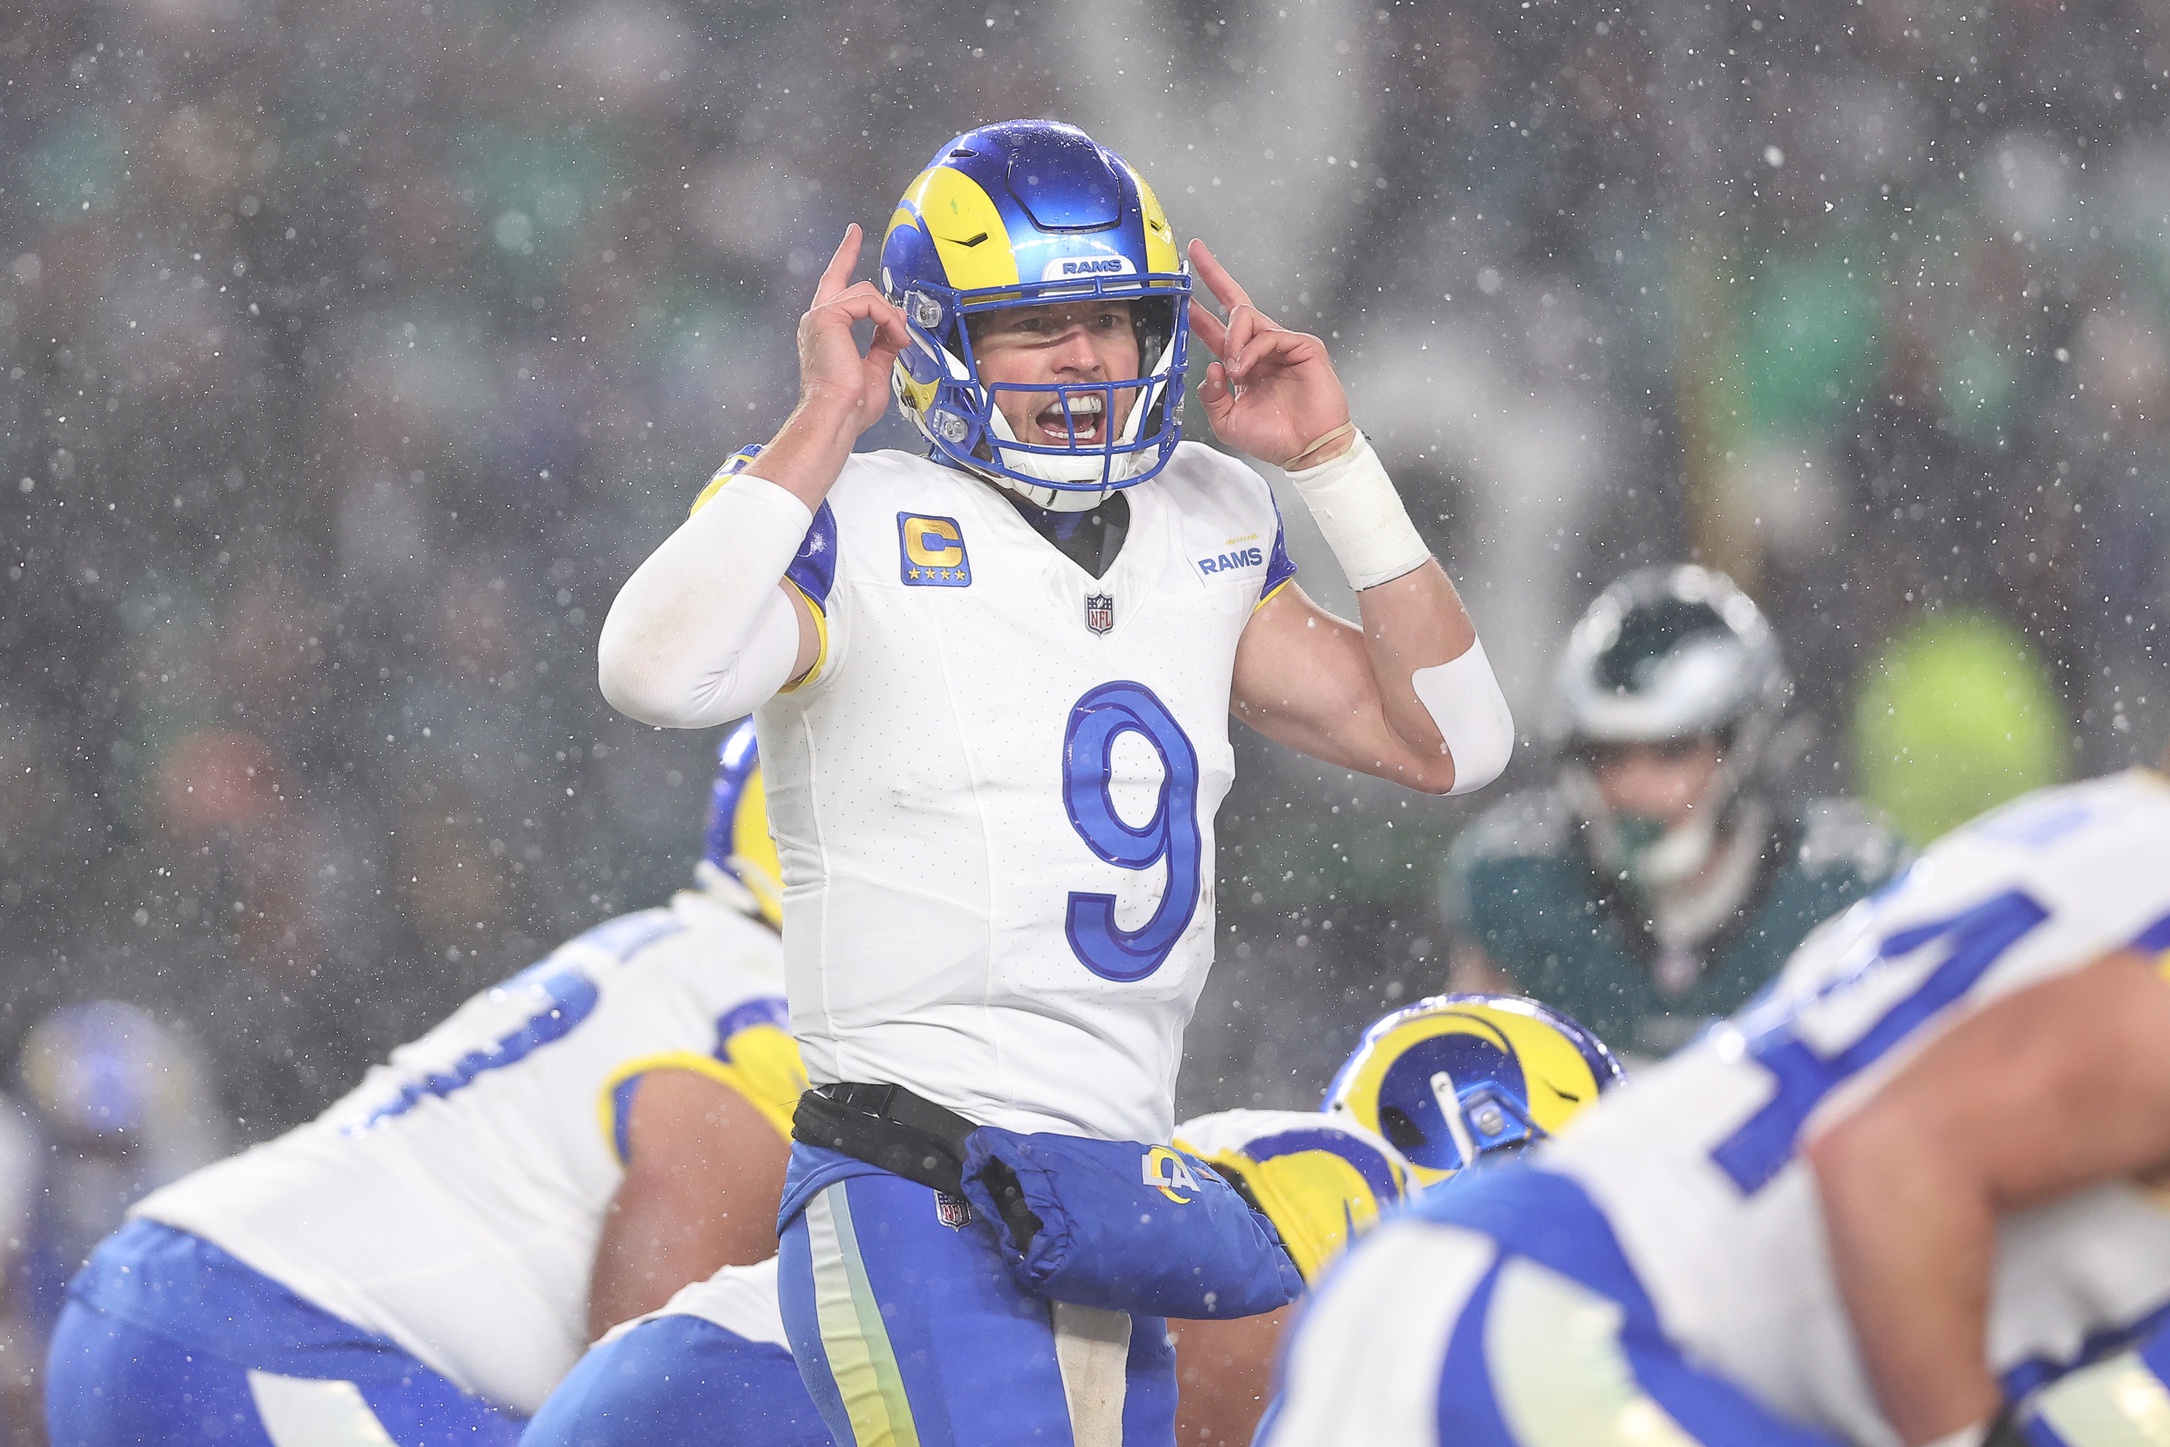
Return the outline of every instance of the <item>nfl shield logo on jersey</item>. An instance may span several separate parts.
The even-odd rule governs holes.
[[[1085,598],[1085,622],[1090,631],[1096,635],[1104,635],[1111,631],[1113,624],[1113,596],[1106,593],[1094,593]]]
[[[954,1230],[960,1230],[971,1222],[972,1214],[970,1204],[965,1198],[944,1192],[936,1192],[936,1217],[940,1223]]]

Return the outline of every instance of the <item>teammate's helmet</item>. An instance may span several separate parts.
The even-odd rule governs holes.
[[[1383,1210],[1406,1195],[1411,1183],[1410,1165],[1388,1142],[1350,1119],[1311,1112],[1236,1110],[1199,1117],[1176,1127],[1173,1144],[1219,1169],[1248,1201],[1271,1219],[1307,1283],[1313,1282],[1351,1240],[1375,1224]]]
[[[897,358],[892,387],[901,408],[943,457],[1012,489],[1043,508],[1072,512],[1093,507],[1111,491],[1145,481],[1166,466],[1178,442],[1188,338],[1186,303],[1191,285],[1165,214],[1152,191],[1129,164],[1073,126],[1042,120],[1016,120],[981,127],[948,141],[906,191],[890,221],[881,252],[881,290],[904,313],[912,342]],[[1139,347],[1141,376],[1080,384],[1004,385],[1000,390],[1039,394],[1071,418],[1071,408],[1099,406],[1108,420],[1100,442],[1057,446],[1024,443],[1016,437],[978,372],[967,318],[1003,309],[1087,301],[1098,297],[1129,302]],[[1118,398],[1136,397],[1122,432],[1112,430]]]
[[[1720,736],[1730,754],[1759,752],[1792,687],[1771,628],[1754,602],[1725,576],[1695,565],[1641,568],[1614,582],[1586,611],[1570,637],[1559,672],[1560,728],[1570,744],[1654,743],[1703,735]]]
[[[41,1120],[63,1135],[79,1140],[135,1137],[176,1111],[196,1085],[194,1062],[188,1051],[148,1012],[132,1004],[108,999],[64,1005],[37,1022],[24,1041],[19,1069],[25,1097]]]
[[[782,926],[781,899],[783,887],[778,852],[770,831],[753,721],[749,717],[728,734],[719,749],[718,766],[713,785],[705,852],[699,871],[704,883],[713,888],[718,877],[734,882],[746,893],[759,916],[778,929]]]
[[[1570,1017],[1536,1001],[1512,996],[1460,994],[1428,998],[1376,1021],[1329,1085],[1324,1110],[1375,1131],[1403,1153],[1423,1185],[1475,1164],[1488,1153],[1518,1150],[1557,1132],[1571,1117],[1625,1077],[1608,1047]]]

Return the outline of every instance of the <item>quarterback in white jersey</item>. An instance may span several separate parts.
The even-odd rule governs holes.
[[[1292,1350],[1272,1447],[1348,1442],[1488,1447],[1655,1443],[2097,1447],[2170,1441],[2170,1345],[2157,1332],[2170,1312],[2170,983],[2170,780],[2141,770],[2028,796],[1944,838],[1896,882],[1809,937],[1770,997],[1602,1102],[1525,1164],[1441,1188],[1362,1245],[1320,1295]]]
[[[317,1121],[150,1194],[78,1277],[53,1350],[49,1396],[56,1440],[104,1447],[119,1442],[366,1440],[317,1436],[326,1421],[374,1419],[397,1443],[436,1441],[453,1430],[507,1443],[602,1328],[659,1304],[687,1280],[771,1255],[789,1112],[805,1082],[784,1010],[780,942],[762,907],[777,894],[750,727],[724,746],[704,887],[588,931],[516,977],[476,996],[428,1034],[396,1051]],[[159,1373],[163,1358],[231,1363],[232,1381]],[[216,1403],[209,1427],[170,1405],[181,1393]]]
[[[1126,1399],[1121,1375],[1105,1398],[1054,1369],[1063,1332],[1044,1301],[987,1301],[989,1332],[1017,1353],[909,1342],[894,1327],[935,1309],[920,1292],[981,1260],[947,1239],[869,1229],[867,1212],[949,1232],[936,1194],[955,1195],[953,1142],[976,1126],[1166,1143],[1182,1035],[1213,951],[1213,817],[1233,775],[1228,713],[1317,758],[1436,793],[1479,787],[1505,767],[1513,725],[1467,614],[1360,433],[1321,341],[1272,324],[1201,243],[1189,258],[1228,316],[1199,305],[1162,207],[1129,164],[1068,125],[1014,120],[955,136],[905,192],[883,239],[880,284],[851,284],[861,237],[850,227],[800,326],[801,404],[749,466],[727,474],[623,587],[601,632],[600,681],[612,703],[648,723],[699,727],[753,707],[773,772],[792,1012],[816,1087],[800,1110],[783,1245],[783,1306],[801,1365],[837,1436],[867,1444],[907,1430],[966,1443],[1085,1432],[1079,1412],[1112,1422]],[[1185,360],[1192,335],[1214,354],[1199,394],[1220,441],[1289,472],[1358,592],[1362,627],[1328,616],[1291,585],[1271,493],[1250,469],[1180,437]],[[928,439],[927,457],[850,450],[892,397]],[[1127,1319],[1090,1330],[1133,1345],[1132,1384],[1166,1364]],[[816,1321],[815,1301],[840,1292],[858,1305]]]

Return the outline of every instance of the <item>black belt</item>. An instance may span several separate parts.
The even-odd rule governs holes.
[[[839,1083],[816,1086],[802,1095],[794,1115],[792,1136],[799,1142],[838,1151],[938,1191],[961,1197],[965,1142],[976,1127],[970,1120],[894,1084]]]
[[[792,1136],[795,1141],[837,1151],[942,1193],[963,1197],[962,1173],[967,1140],[978,1127],[967,1118],[927,1100],[896,1084],[844,1083],[817,1085],[803,1094],[794,1113]],[[990,1161],[981,1175],[1008,1222],[1022,1252],[1043,1224],[1027,1205],[1013,1171],[999,1161]]]

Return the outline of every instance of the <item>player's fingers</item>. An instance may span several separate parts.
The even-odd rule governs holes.
[[[1191,241],[1189,252],[1194,270],[1217,300],[1228,310],[1251,304],[1248,294],[1211,252],[1201,239]]]
[[[1227,344],[1227,326],[1200,302],[1194,299],[1189,304],[1189,319],[1193,334],[1209,353],[1219,357],[1224,354]]]
[[[914,344],[901,309],[883,300],[877,310],[869,313],[875,324],[873,346],[887,353],[892,360],[898,353]]]
[[[1268,353],[1260,351],[1266,338],[1286,338],[1299,335],[1279,326],[1254,307],[1247,305],[1232,313],[1225,359],[1229,364],[1232,376],[1240,383],[1247,380],[1256,359]]]
[[[1255,309],[1247,305],[1231,307],[1226,334],[1226,346],[1222,356],[1227,363],[1232,376],[1240,380],[1247,372],[1247,363],[1243,360],[1259,327],[1259,315]]]
[[[902,313],[869,283],[861,283],[821,303],[808,312],[809,319],[818,314],[840,318],[846,323],[862,320],[880,321],[889,320],[901,326],[903,322]]]
[[[1284,367],[1299,365],[1324,351],[1316,337],[1279,328],[1253,330],[1239,347],[1234,347],[1228,361],[1232,374],[1240,380],[1248,377],[1261,365]]]
[[[842,294],[849,286],[852,273],[856,267],[862,240],[862,231],[856,222],[848,225],[838,247],[817,283],[813,304],[818,306]]]
[[[1199,397],[1210,419],[1223,414],[1231,402],[1231,393],[1223,366],[1218,362],[1208,363],[1199,388]]]

